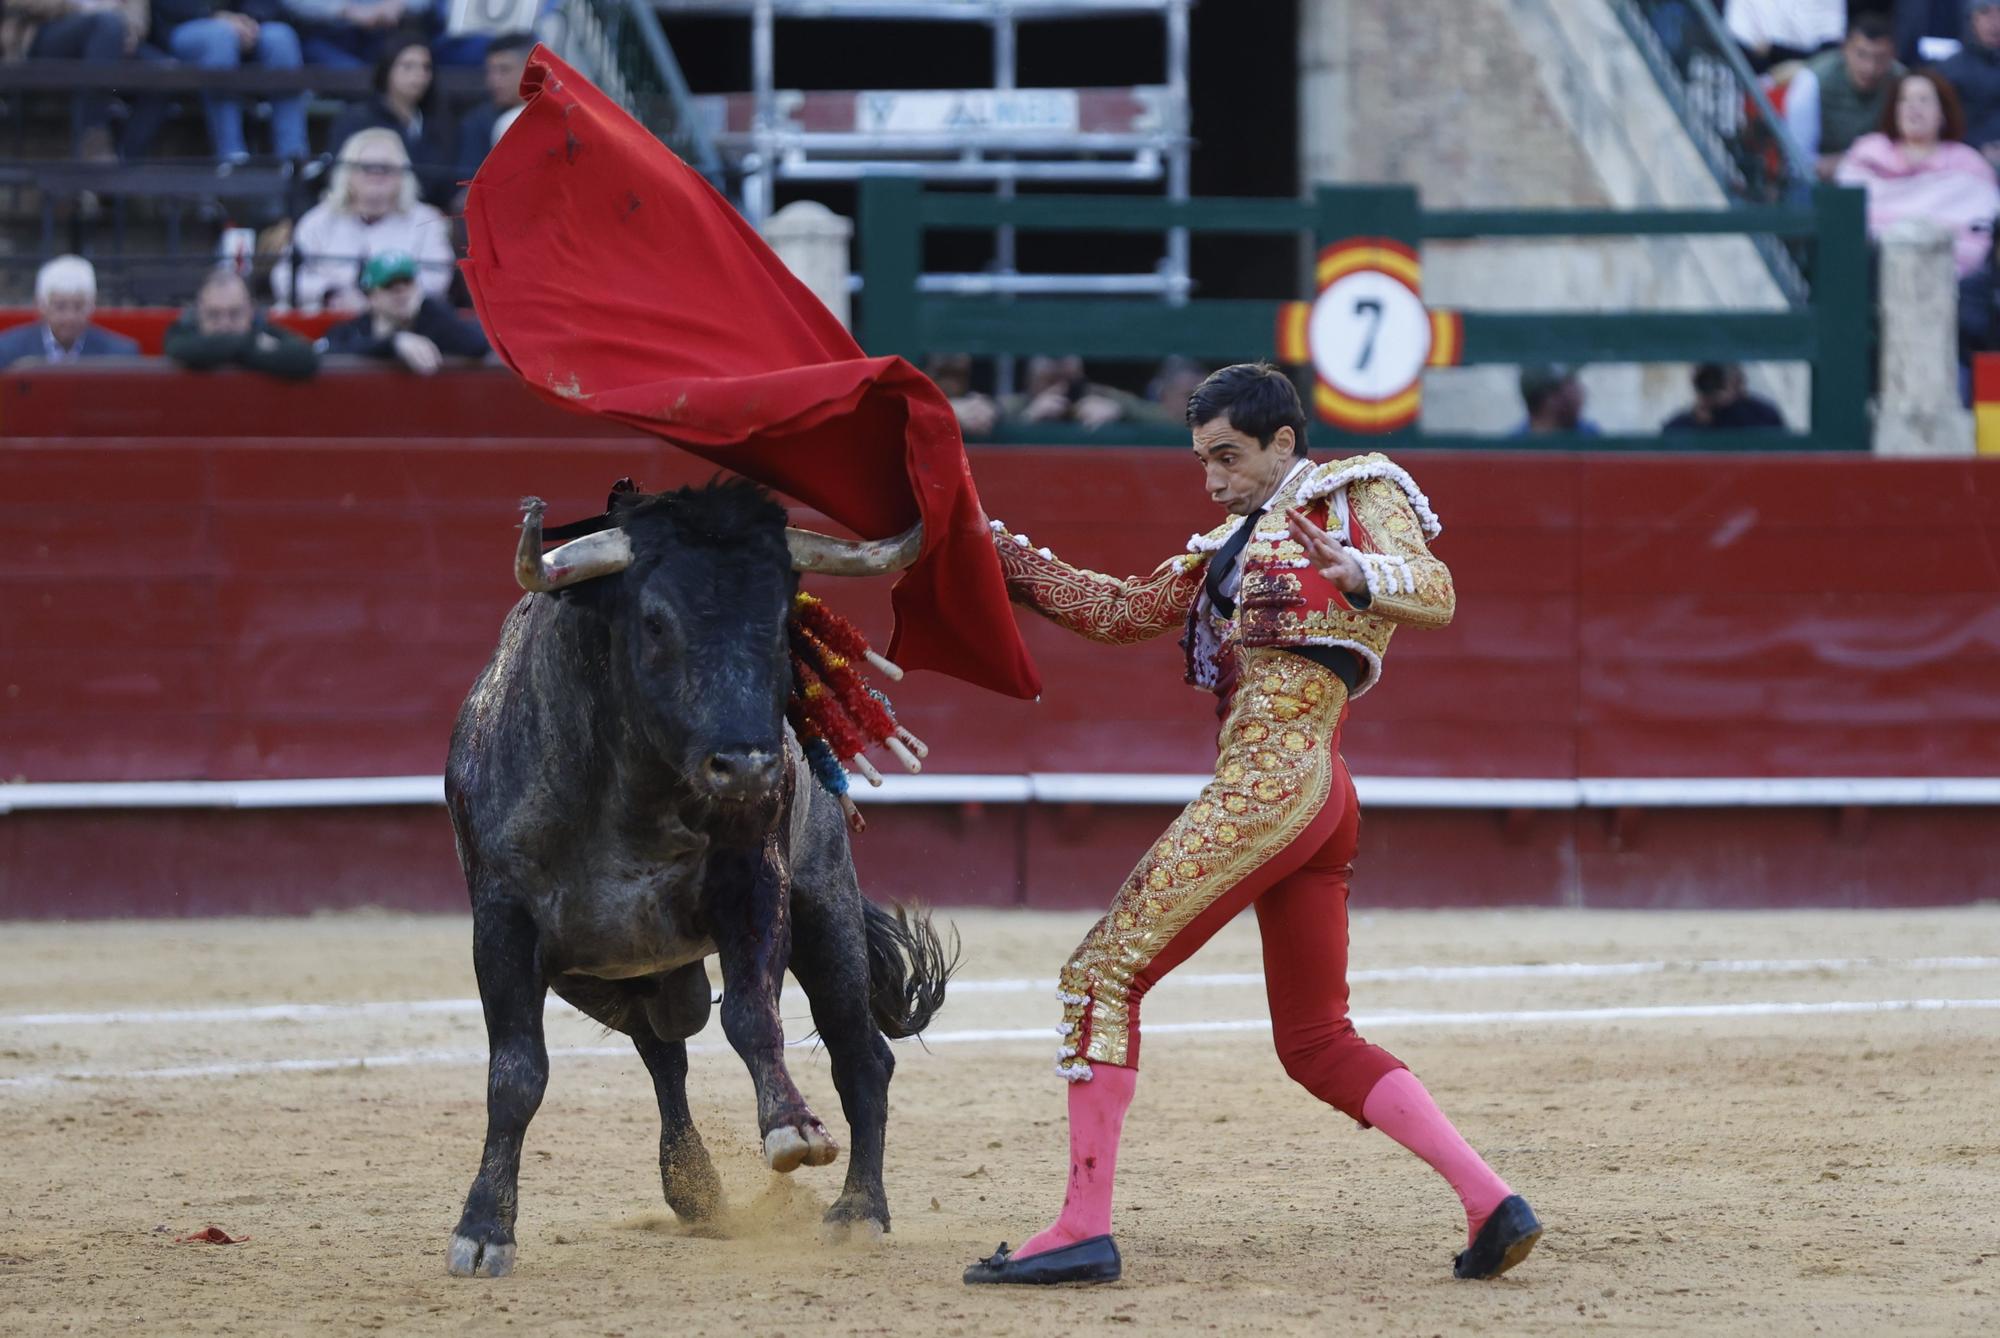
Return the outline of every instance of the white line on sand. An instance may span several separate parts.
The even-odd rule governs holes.
[[[2000,956],[1950,956],[1901,959],[1869,958],[1654,960],[1599,963],[1526,963],[1467,965],[1419,965],[1350,971],[1349,983],[1456,982],[1549,978],[1593,978],[1672,974],[1844,974],[1870,970],[1946,971],[2000,969]],[[121,1009],[0,1015],[0,1028],[84,1025],[134,1025],[172,1023],[295,1022],[376,1016],[479,1014],[481,1005],[475,998],[332,1003],[285,1003],[153,1010]],[[954,979],[949,994],[1053,993],[1054,979]],[[1177,988],[1262,986],[1261,972],[1174,975],[1167,980]],[[550,1011],[574,1012],[552,996]],[[788,989],[791,1003],[803,1002],[803,997]]]
[[[1532,1025],[1697,1019],[2000,1010],[2000,998],[1978,999],[1925,998],[1908,1000],[1731,1003],[1477,1012],[1395,1012],[1357,1017],[1354,1024],[1363,1031],[1400,1026]],[[366,1055],[237,1061],[140,1069],[70,1070],[0,1078],[0,1092],[96,1081],[153,1081],[384,1068],[483,1064],[488,1058],[485,1049],[422,1049]],[[922,1041],[933,1046],[972,1043],[1050,1042],[1055,1030],[1049,1026],[1032,1028],[967,1030],[925,1034]],[[1149,1025],[1147,1034],[1202,1034],[1268,1030],[1267,1017],[1233,1020]],[[627,1057],[634,1053],[627,1045],[551,1049],[551,1058]],[[690,1054],[728,1053],[727,1045],[708,1043],[688,1046]],[[817,1041],[806,1039],[787,1042],[794,1047],[814,1045]]]

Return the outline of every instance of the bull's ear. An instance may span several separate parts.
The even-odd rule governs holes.
[[[870,576],[903,570],[915,562],[922,549],[923,527],[920,522],[900,535],[886,539],[865,541],[840,539],[796,528],[788,528],[786,533],[793,567],[796,571],[842,576]]]

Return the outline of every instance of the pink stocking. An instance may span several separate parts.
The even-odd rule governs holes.
[[[1497,1207],[1512,1191],[1468,1144],[1445,1117],[1421,1083],[1408,1070],[1398,1068],[1382,1077],[1368,1093],[1363,1108],[1363,1118],[1426,1162],[1449,1182],[1467,1211],[1469,1243]]]
[[[1013,1251],[1012,1257],[1021,1259],[1109,1233],[1117,1151],[1124,1118],[1136,1091],[1137,1069],[1093,1061],[1091,1080],[1070,1082],[1068,1096],[1070,1148],[1068,1184],[1063,1208],[1056,1222]]]

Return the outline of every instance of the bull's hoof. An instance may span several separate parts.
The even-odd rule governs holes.
[[[764,1154],[767,1165],[774,1172],[789,1173],[801,1165],[822,1166],[832,1163],[838,1156],[838,1146],[815,1120],[801,1127],[780,1126],[768,1132],[764,1140]]]
[[[879,1189],[873,1192],[849,1188],[826,1210],[819,1231],[820,1239],[828,1244],[852,1240],[858,1243],[878,1243],[890,1229],[890,1216]]]
[[[450,1275],[462,1277],[484,1276],[496,1278],[513,1273],[518,1248],[513,1241],[481,1241],[460,1233],[454,1233],[447,1251],[447,1268]]]
[[[882,1241],[888,1230],[886,1222],[872,1217],[854,1219],[845,1217],[837,1219],[830,1216],[817,1227],[818,1238],[823,1244],[834,1245],[849,1243],[872,1245]]]

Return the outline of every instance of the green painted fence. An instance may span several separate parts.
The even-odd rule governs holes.
[[[862,182],[859,233],[863,287],[857,336],[871,354],[897,353],[919,363],[933,351],[981,355],[1055,353],[1145,361],[1176,354],[1214,363],[1271,358],[1280,302],[1198,298],[1176,306],[1140,297],[1057,298],[929,295],[918,291],[925,233],[940,230],[1162,233],[1173,227],[1214,234],[1288,234],[1313,240],[1315,250],[1355,236],[1388,237],[1419,248],[1424,240],[1575,237],[1604,238],[1741,235],[1803,242],[1810,257],[1807,301],[1784,310],[1564,313],[1465,311],[1462,364],[1748,361],[1804,361],[1812,366],[1811,432],[1729,432],[1670,437],[1537,437],[1535,449],[1658,447],[1707,450],[1869,449],[1870,272],[1863,195],[1858,190],[1818,185],[1806,205],[1702,210],[1424,210],[1413,188],[1321,186],[1310,199],[1169,199],[1091,196],[992,197],[927,191],[908,177],[870,177]],[[1413,429],[1381,436],[1357,436],[1315,423],[1315,442],[1466,447],[1521,447],[1520,440],[1429,434]],[[1150,442],[1182,438],[1152,426],[1114,425],[1093,431],[1036,425],[1036,441]]]

